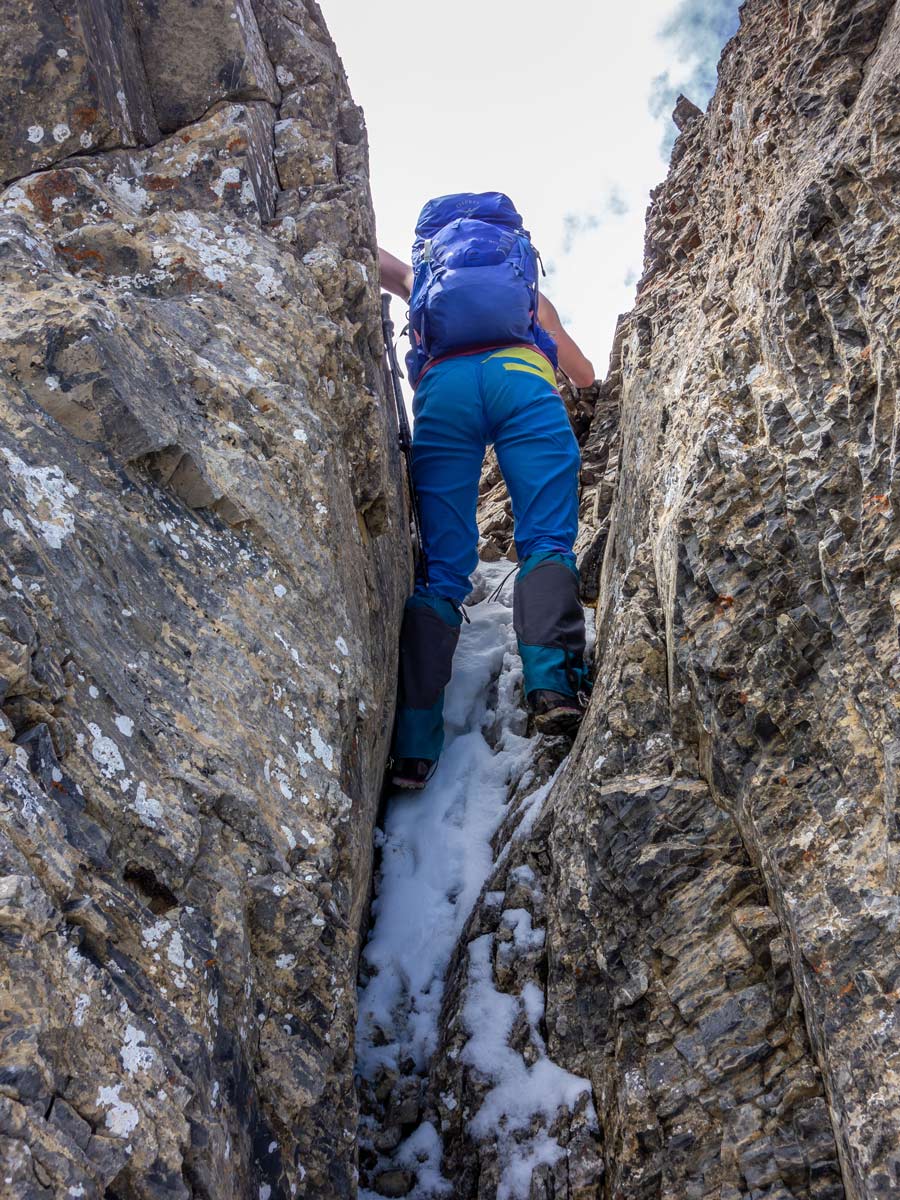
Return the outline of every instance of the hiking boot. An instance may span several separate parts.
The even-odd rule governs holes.
[[[528,697],[534,716],[534,724],[537,731],[543,734],[574,734],[584,715],[584,710],[577,696],[564,694],[551,690],[539,689],[529,693]]]
[[[401,758],[394,762],[391,773],[391,784],[400,788],[410,790],[421,790],[428,781],[434,764],[432,760],[412,758]]]

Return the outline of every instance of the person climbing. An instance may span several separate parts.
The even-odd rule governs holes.
[[[411,265],[380,249],[382,287],[409,302],[410,349],[406,359],[413,397],[412,476],[419,507],[427,579],[420,574],[405,608],[400,641],[400,680],[390,780],[401,788],[422,789],[443,748],[443,703],[472,574],[478,561],[476,511],[479,482],[486,446],[492,443],[511,498],[519,569],[514,589],[513,621],[522,660],[526,698],[539,731],[568,732],[580,722],[587,683],[584,618],[573,546],[577,531],[580,454],[556,381],[557,365],[577,388],[593,383],[594,367],[563,328],[557,310],[538,289],[537,254],[511,200],[500,192],[454,194],[428,201],[418,218]]]

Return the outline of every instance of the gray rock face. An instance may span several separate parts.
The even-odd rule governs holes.
[[[639,1195],[647,1176],[700,1195],[717,1172],[736,1196],[764,1187],[817,1196],[838,1187],[828,1117],[847,1196],[889,1196],[900,1188],[900,1114],[894,1077],[897,960],[893,782],[898,713],[896,442],[895,370],[897,214],[900,12],[894,4],[808,4],[801,25],[773,23],[770,5],[746,4],[740,33],[722,57],[719,89],[706,118],[690,120],[674,151],[672,170],[649,210],[646,271],[621,343],[619,475],[600,585],[597,693],[556,802],[553,849],[559,927],[551,938],[550,1021],[584,1046],[586,1002],[607,1014],[596,1034],[613,1057],[577,1055],[594,1077],[618,1196]],[[615,1003],[641,963],[649,984],[639,1006]],[[575,974],[579,947],[602,951],[599,973]],[[673,1088],[701,1087],[678,1108]],[[812,1051],[794,1029],[802,1013]]]
[[[315,4],[93,3],[9,6],[1,21],[7,76],[25,81],[4,100],[0,138],[8,187],[0,196],[2,363],[0,367],[0,966],[0,1148],[6,1197],[259,1197],[354,1195],[356,1107],[352,1078],[356,959],[371,867],[372,831],[394,699],[396,629],[410,568],[392,418],[383,393],[373,228],[363,126]]]

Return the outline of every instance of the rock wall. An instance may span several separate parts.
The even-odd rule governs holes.
[[[0,15],[5,92],[0,107],[0,333],[0,777],[0,1155],[4,1195],[233,1200],[354,1195],[356,1119],[352,1076],[356,957],[369,880],[373,823],[393,701],[396,628],[410,570],[392,423],[384,395],[364,128],[314,0],[8,0]],[[583,436],[582,566],[586,600],[597,605],[596,688],[583,731],[543,802],[566,747],[544,743],[497,836],[497,864],[454,954],[423,1110],[443,1137],[442,1170],[458,1197],[489,1197],[527,1174],[530,1198],[878,1199],[900,1193],[898,843],[900,553],[897,378],[900,143],[900,7],[895,0],[747,0],[707,115],[682,102],[671,172],[649,209],[646,266],[634,311],[620,323],[607,382],[572,401]],[[491,1083],[464,1054],[472,986],[516,997],[508,1041],[523,1074],[551,1060],[591,1087],[498,1138],[471,1123]],[[491,475],[485,477],[485,557],[507,553],[509,513]]]
[[[0,257],[0,705],[0,1155],[4,1197],[349,1197],[355,1190],[356,1104],[352,1084],[356,957],[370,874],[372,831],[393,706],[396,628],[410,570],[392,416],[383,396],[374,240],[364,127],[314,0],[33,0],[0,10],[4,95],[0,112]]]
[[[535,1164],[528,1195],[538,1197],[874,1198],[900,1195],[898,811],[900,556],[897,375],[900,148],[900,6],[890,0],[747,0],[739,32],[722,54],[718,89],[706,115],[684,102],[669,177],[651,198],[645,266],[634,311],[619,324],[609,379],[598,394],[584,446],[582,561],[586,599],[597,600],[596,686],[585,724],[532,832],[500,865],[465,936],[493,933],[490,967],[494,988],[523,997],[529,984],[544,993],[543,1037],[552,1060],[591,1080],[598,1127],[596,1156],[589,1129],[560,1112],[545,1128],[567,1151],[550,1166]],[[496,1147],[466,1124],[485,1087],[477,1072],[460,1067],[458,1021],[472,966],[460,948],[449,984],[442,1045],[432,1069],[431,1103],[444,1127],[445,1164],[461,1197],[495,1195]],[[519,947],[495,914],[506,905],[525,912],[546,937]],[[503,520],[486,480],[492,511],[491,554],[504,551]],[[518,1029],[512,1043],[529,1062],[528,1030]]]

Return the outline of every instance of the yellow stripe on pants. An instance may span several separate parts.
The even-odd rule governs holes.
[[[535,374],[544,379],[551,387],[556,388],[556,377],[552,366],[546,358],[540,352],[524,347],[518,347],[504,350],[497,351],[488,356],[484,361],[489,361],[496,358],[513,360],[503,362],[504,369],[522,371]]]

